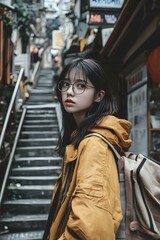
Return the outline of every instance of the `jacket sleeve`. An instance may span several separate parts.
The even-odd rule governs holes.
[[[118,227],[115,227],[115,221],[113,217],[110,201],[111,201],[110,196],[112,196],[113,192],[110,188],[110,181],[109,181],[112,169],[107,163],[107,159],[110,158],[114,159],[113,155],[109,149],[107,149],[107,145],[100,139],[96,137],[90,137],[92,138],[83,140],[79,147],[78,152],[79,164],[77,174],[77,179],[76,186],[71,202],[71,210],[65,231],[59,240],[65,239],[70,240],[74,239],[91,240],[115,240],[115,233]],[[117,226],[119,226],[119,222],[117,222]],[[113,177],[114,179],[114,174],[112,171]]]

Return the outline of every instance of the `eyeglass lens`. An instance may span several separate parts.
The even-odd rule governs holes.
[[[60,81],[58,85],[58,89],[63,92],[67,91],[70,87],[71,86],[72,86],[72,90],[73,90],[75,94],[82,94],[85,90],[87,86],[87,85],[86,83],[82,81],[78,81],[72,84],[68,83],[70,82],[64,81]]]

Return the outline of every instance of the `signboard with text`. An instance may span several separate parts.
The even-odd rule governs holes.
[[[62,49],[64,44],[63,41],[63,36],[62,31],[58,30],[54,30],[53,32],[52,30],[52,48],[57,49]]]
[[[89,8],[97,8],[95,9],[102,8],[107,8],[118,9],[122,8],[124,1],[125,0],[89,0]]]
[[[126,75],[127,85],[127,91],[129,92],[133,90],[147,81],[148,78],[147,73],[147,67],[148,66],[144,65],[140,67],[139,68],[132,72],[127,76]]]

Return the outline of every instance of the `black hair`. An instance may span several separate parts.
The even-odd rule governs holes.
[[[57,152],[62,155],[64,154],[66,146],[71,143],[77,148],[80,142],[89,131],[89,129],[96,125],[96,124],[103,116],[108,115],[113,115],[117,111],[117,107],[108,86],[107,77],[102,67],[96,60],[90,59],[77,58],[65,66],[59,77],[56,88],[57,96],[61,105],[62,113],[62,126],[63,126],[57,147]],[[93,106],[89,110],[86,115],[85,119],[77,126],[72,114],[65,111],[63,106],[61,97],[61,93],[57,87],[59,82],[66,78],[66,74],[69,78],[72,69],[80,70],[83,74],[84,79],[86,82],[88,78],[95,88],[97,93],[101,90],[105,90],[105,94],[100,102],[94,102]],[[75,73],[78,74],[78,71]],[[72,134],[73,132],[74,130],[74,134]]]

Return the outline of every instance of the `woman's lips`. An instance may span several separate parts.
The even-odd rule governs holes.
[[[68,106],[72,106],[76,103],[75,102],[69,99],[68,98],[65,102],[65,105]]]

